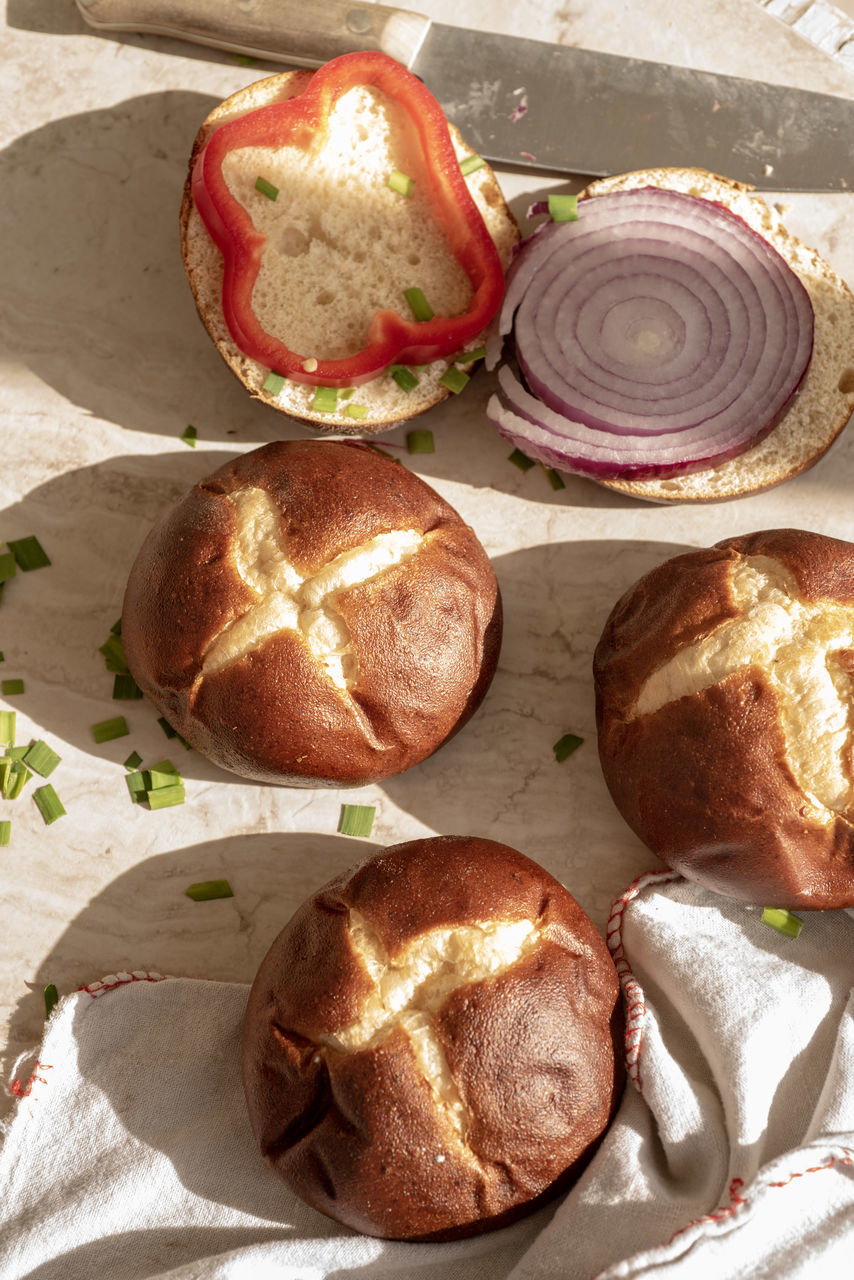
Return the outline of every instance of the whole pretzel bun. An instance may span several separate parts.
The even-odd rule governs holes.
[[[139,686],[183,738],[223,768],[260,781],[306,786],[354,786],[397,774],[427,757],[460,728],[480,704],[495,671],[501,636],[501,602],[493,569],[475,534],[437,493],[399,463],[363,444],[314,440],[272,443],[228,462],[198,484],[153,527],[131,568],[122,613],[122,635],[128,667]]]
[[[250,993],[243,1034],[243,1078],[250,1120],[264,1157],[297,1194],[315,1208],[362,1233],[394,1239],[441,1240],[478,1233],[504,1225],[571,1183],[594,1151],[617,1105],[622,1084],[622,1018],[618,978],[604,942],[574,898],[539,865],[506,845],[473,837],[446,836],[417,840],[388,848],[334,879],[301,906],[264,958]]]
[[[723,894],[753,903],[790,908],[830,908],[854,905],[854,774],[852,768],[854,705],[854,544],[810,532],[787,529],[752,533],[670,559],[644,577],[623,596],[608,619],[594,657],[600,760],[612,798],[630,826],[669,866]]]

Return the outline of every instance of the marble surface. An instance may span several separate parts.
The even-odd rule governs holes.
[[[111,701],[112,680],[98,651],[118,613],[128,568],[150,524],[171,501],[230,454],[306,433],[273,411],[250,401],[215,352],[195,313],[178,251],[177,213],[190,145],[200,121],[216,101],[271,69],[165,39],[98,35],[85,26],[74,7],[7,0],[0,85],[0,245],[2,376],[0,383],[0,537],[39,536],[54,563],[8,584],[0,608],[1,675],[25,679],[25,693],[1,702],[18,713],[18,741],[43,737],[63,758],[52,779],[68,815],[46,828],[28,792],[14,802],[0,802],[0,819],[12,819],[12,843],[1,851],[0,1012],[4,1028],[3,1078],[8,1081],[17,1054],[40,1037],[45,982],[64,992],[114,971],[136,968],[249,982],[274,935],[303,896],[371,848],[431,833],[469,832],[515,844],[559,876],[603,928],[612,898],[654,861],[623,824],[605,791],[596,756],[590,662],[602,624],[621,591],[665,556],[736,533],[786,524],[854,539],[854,434],[849,428],[818,467],[783,488],[739,502],[696,509],[655,507],[623,498],[576,477],[555,494],[540,468],[520,473],[483,414],[492,379],[481,374],[461,397],[421,421],[435,433],[436,453],[406,460],[471,522],[493,559],[506,602],[506,631],[499,671],[483,707],[465,730],[433,759],[387,784],[350,792],[293,790],[249,784],[166,742],[150,705]],[[439,19],[852,95],[854,75],[748,0],[634,0],[576,0],[555,7],[542,0],[425,0],[419,7]],[[782,197],[789,225],[854,281],[854,195]],[[153,813],[129,803],[121,763],[133,748],[149,763],[169,753],[187,780],[184,806]],[[376,805],[376,823],[369,843],[337,835],[340,805],[349,801]],[[188,883],[218,877],[231,880],[233,899],[196,905],[183,894]],[[501,178],[518,214],[551,181],[513,173]],[[96,747],[89,726],[122,711],[130,723],[131,737]],[[567,730],[585,738],[576,755],[557,765],[551,746]],[[179,440],[188,422],[199,430],[197,450]]]

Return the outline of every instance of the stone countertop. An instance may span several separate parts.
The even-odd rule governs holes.
[[[245,394],[218,356],[197,318],[179,256],[177,217],[189,150],[198,125],[215,102],[274,68],[162,38],[98,35],[84,24],[70,0],[62,6],[7,0],[3,50],[0,154],[3,376],[0,382],[2,538],[38,535],[53,565],[8,583],[0,610],[3,679],[24,678],[26,691],[1,703],[17,712],[19,742],[43,737],[63,758],[51,778],[68,815],[45,827],[29,793],[0,805],[0,818],[12,821],[11,845],[0,850],[2,909],[0,986],[7,1081],[19,1052],[39,1040],[46,982],[65,992],[112,972],[135,969],[249,982],[274,935],[305,895],[371,848],[434,833],[473,833],[515,845],[559,876],[603,929],[612,899],[654,860],[619,818],[602,781],[596,754],[590,659],[604,620],[623,589],[666,556],[740,532],[789,524],[854,539],[854,436],[849,429],[816,468],[780,489],[741,501],[695,508],[643,505],[573,476],[555,493],[540,467],[521,473],[483,414],[492,379],[482,372],[462,396],[421,420],[435,435],[436,452],[405,460],[471,522],[494,561],[506,604],[506,633],[498,674],[481,710],[462,733],[430,760],[389,783],[348,792],[275,788],[246,782],[167,742],[146,702],[116,703],[99,648],[119,614],[126,574],[146,531],[168,504],[227,456],[306,432]],[[680,0],[666,9],[651,0],[597,0],[556,7],[539,0],[426,0],[418,7],[442,20],[852,95],[854,75],[749,0]],[[819,249],[845,278],[854,281],[854,195],[784,196],[789,227]],[[186,780],[186,804],[155,813],[129,804],[122,762],[133,749],[148,763],[170,754]],[[337,835],[340,806],[347,801],[377,806],[370,843]],[[554,180],[510,172],[500,176],[517,215]],[[197,905],[183,894],[192,881],[228,877],[235,897]],[[129,720],[131,736],[96,747],[89,726],[120,712]],[[551,745],[568,730],[584,737],[582,748],[560,765]],[[199,432],[195,451],[180,440],[190,422]],[[385,437],[399,446],[405,430]]]

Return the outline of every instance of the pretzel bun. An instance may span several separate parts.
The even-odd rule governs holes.
[[[432,206],[425,160],[413,146],[411,126],[399,107],[374,86],[358,86],[343,95],[327,126],[309,149],[244,147],[231,165],[229,183],[267,241],[256,294],[267,328],[294,350],[336,359],[363,348],[374,313],[386,308],[409,314],[401,292],[414,285],[421,287],[438,315],[460,315],[469,304],[472,287]],[[366,414],[357,420],[347,414],[348,402],[342,399],[332,413],[313,408],[315,387],[293,381],[274,391],[266,385],[269,370],[239,348],[226,323],[222,303],[224,264],[193,199],[191,178],[196,159],[216,129],[225,122],[303,93],[313,76],[311,71],[287,71],[252,83],[217,106],[202,123],[194,143],[180,214],[180,234],[183,262],[200,318],[227,365],[253,397],[319,431],[362,436],[381,432],[422,413],[448,397],[449,391],[441,380],[454,360],[436,360],[418,372],[418,385],[407,391],[386,373],[359,387],[355,398]],[[520,231],[491,168],[485,164],[464,179],[505,270]],[[396,169],[416,179],[410,198],[389,189],[388,177]],[[272,202],[257,194],[254,183],[261,172],[281,188],[282,198]],[[450,124],[450,140],[460,162],[474,153]],[[463,370],[473,366],[457,360]],[[475,349],[480,337],[466,346]]]
[[[572,896],[536,863],[504,844],[471,837],[446,836],[417,840],[388,848],[333,880],[303,904],[270,948],[250,992],[243,1035],[243,1076],[250,1121],[265,1158],[297,1194],[318,1210],[364,1233],[393,1239],[438,1240],[480,1233],[519,1217],[574,1180],[600,1140],[618,1101],[624,1071],[614,1043],[623,1036],[618,978],[604,942]]]
[[[721,893],[753,903],[790,908],[830,908],[854,905],[854,774],[852,770],[854,684],[854,544],[806,531],[786,529],[753,533],[670,559],[645,576],[623,596],[608,619],[594,657],[600,756],[606,782],[620,812],[639,837],[671,867]]]
[[[501,638],[501,603],[493,569],[474,533],[439,495],[404,467],[365,444],[316,441],[275,442],[230,461],[192,488],[151,530],[130,572],[121,619],[126,660],[137,683],[182,737],[220,766],[256,780],[302,786],[357,786],[399,773],[430,755],[465,723],[479,705],[494,674]]]

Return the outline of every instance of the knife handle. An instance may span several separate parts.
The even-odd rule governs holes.
[[[93,27],[104,30],[130,31],[172,36],[250,56],[272,58],[300,66],[317,66],[340,54],[362,50],[380,50],[411,68],[432,21],[420,14],[359,0],[150,0],[76,0],[82,16]]]

